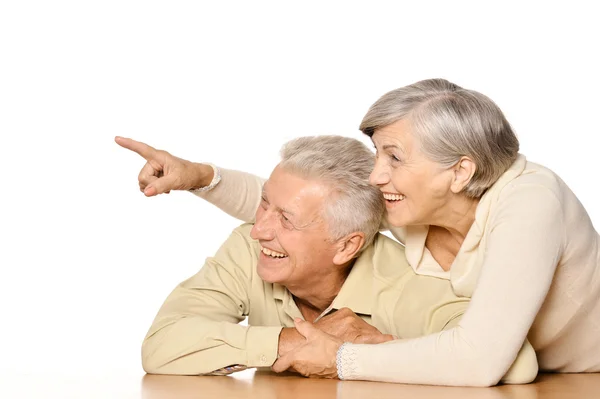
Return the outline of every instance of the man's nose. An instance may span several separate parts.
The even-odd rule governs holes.
[[[250,233],[251,238],[255,240],[260,240],[269,241],[275,239],[275,231],[274,227],[275,217],[275,213],[268,210],[262,210],[256,213],[256,220],[254,225]]]

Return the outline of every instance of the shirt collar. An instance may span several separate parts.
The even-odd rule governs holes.
[[[356,314],[371,315],[373,302],[372,288],[373,284],[373,245],[369,245],[356,260],[347,278],[331,306],[334,309],[340,309],[346,307],[350,309]]]
[[[355,261],[349,274],[336,297],[331,305],[328,309],[334,309],[338,310],[345,307],[350,308],[355,314],[371,315],[373,300],[372,290],[373,280],[373,245],[369,245]],[[273,294],[274,298],[283,301],[286,295],[291,295],[285,287],[274,282],[273,287]]]

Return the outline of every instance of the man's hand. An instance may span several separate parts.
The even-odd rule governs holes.
[[[295,328],[305,339],[305,343],[282,356],[273,364],[272,370],[278,373],[288,370],[296,372],[308,377],[333,378],[337,378],[336,356],[337,352],[343,341],[337,338],[315,328],[315,326],[309,322],[299,319],[295,319]]]
[[[172,190],[187,190],[199,188],[209,185],[213,178],[213,170],[211,166],[203,164],[191,162],[174,156],[165,151],[158,150],[144,143],[127,138],[117,136],[114,141],[124,148],[128,149],[138,154],[146,160],[146,163],[139,173],[138,178],[140,190],[148,197],[164,193],[168,193]]]
[[[322,318],[315,323],[313,326],[324,332],[340,339],[344,342],[349,342],[361,344],[375,344],[390,341],[395,339],[392,335],[386,334],[382,334],[378,329],[364,321],[351,310],[347,308],[343,308]]]

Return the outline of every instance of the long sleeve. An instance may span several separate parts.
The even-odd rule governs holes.
[[[449,330],[415,339],[394,341],[384,345],[344,345],[340,351],[341,366],[339,372],[344,379],[356,379],[421,384],[471,386],[489,386],[497,384],[513,363],[544,300],[552,282],[553,276],[561,255],[564,242],[564,223],[560,201],[553,192],[539,185],[530,184],[517,188],[507,187],[488,223],[489,233],[483,265],[471,303],[458,326]]]
[[[265,180],[257,176],[244,172],[219,168],[222,180],[214,189],[206,192],[195,193],[197,196],[206,200],[231,216],[245,222],[253,222],[255,219],[255,213],[261,201],[262,189]]]
[[[143,343],[142,350],[142,361],[144,369],[149,373],[192,375],[209,373],[226,366],[237,364],[253,367],[269,366],[276,360],[279,336],[282,326],[243,326],[238,324],[248,314],[252,266],[251,259],[251,248],[237,229],[228,239],[213,258],[208,258],[205,264],[198,273],[175,288],[159,311]]]

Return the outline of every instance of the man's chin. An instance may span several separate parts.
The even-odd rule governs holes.
[[[261,265],[260,262],[257,266],[257,272],[259,276],[264,282],[271,283],[279,283],[283,280],[281,274],[281,270],[273,270],[273,267],[271,265],[267,266]]]

